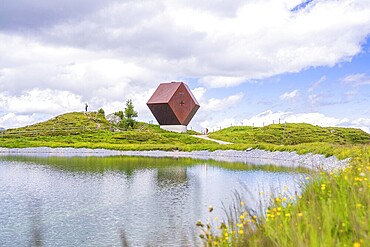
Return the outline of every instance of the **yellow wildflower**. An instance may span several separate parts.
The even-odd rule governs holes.
[[[360,247],[362,245],[358,242],[354,242],[353,245],[353,247]]]

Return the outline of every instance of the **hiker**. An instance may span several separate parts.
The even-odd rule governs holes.
[[[208,135],[208,128],[205,129],[205,134]]]
[[[89,104],[85,103],[85,111],[87,114],[88,105]]]

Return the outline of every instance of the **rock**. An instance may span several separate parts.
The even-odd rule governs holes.
[[[119,125],[120,121],[121,123],[121,118],[113,113],[108,115],[107,114],[106,119],[107,121],[115,125]]]

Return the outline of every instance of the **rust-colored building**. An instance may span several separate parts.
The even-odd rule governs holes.
[[[184,82],[173,82],[169,83],[161,83],[156,90],[147,103],[148,106],[151,111],[156,119],[163,129],[165,129],[178,132],[182,132],[186,131],[186,127],[189,123],[199,108],[200,106],[188,87]]]

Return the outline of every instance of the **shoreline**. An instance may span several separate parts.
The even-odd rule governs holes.
[[[203,151],[193,151],[189,152],[179,151],[161,151],[157,150],[147,151],[123,151],[103,149],[73,148],[60,148],[36,147],[34,148],[0,148],[0,156],[28,156],[49,157],[53,156],[66,157],[87,157],[92,156],[97,157],[120,156],[135,156],[159,158],[165,157],[174,158],[190,158],[204,160],[210,160],[232,162],[240,162],[255,165],[271,165],[294,168],[301,167],[317,171],[321,170],[329,172],[345,168],[349,163],[349,158],[342,160],[338,160],[335,156],[327,157],[323,155],[310,153],[300,155],[295,152],[279,151],[269,151],[257,149],[246,150],[244,151],[231,150]]]

